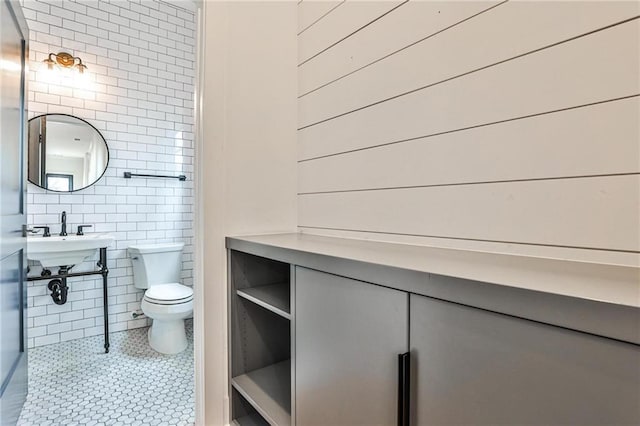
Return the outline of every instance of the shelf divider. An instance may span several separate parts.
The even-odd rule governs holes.
[[[268,426],[268,424],[258,413],[253,413],[248,415],[232,420],[232,424],[236,426]]]
[[[232,385],[256,410],[269,424],[277,426],[291,426],[291,389],[290,385],[291,377],[291,364],[289,359],[248,373],[237,376],[231,379]]]
[[[237,295],[279,315],[291,321],[290,306],[290,296],[289,283],[278,283],[262,286],[245,288],[236,290]]]

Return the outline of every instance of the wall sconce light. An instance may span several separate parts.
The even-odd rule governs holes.
[[[87,68],[82,62],[81,58],[72,56],[71,54],[64,52],[60,52],[56,54],[52,53],[49,54],[48,58],[43,61],[47,66],[48,70],[53,70],[56,65],[66,69],[75,68],[79,74],[83,74]]]

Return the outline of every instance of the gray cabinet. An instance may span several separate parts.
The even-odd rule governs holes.
[[[304,268],[295,267],[295,419],[297,425],[305,426],[322,425],[397,425],[398,383],[398,355],[408,350],[408,294],[395,290]]]
[[[282,247],[267,236],[254,238],[270,244],[230,239],[231,381],[232,419],[238,424],[317,426],[363,425],[528,425],[640,424],[640,345],[615,340],[621,336],[636,344],[640,315],[636,308],[597,301],[437,275],[397,265],[375,263],[389,255],[405,254],[406,247],[386,246],[323,239],[317,248],[313,243],[318,241],[300,236],[286,238]],[[336,255],[355,244],[364,246],[351,259]],[[409,351],[410,367],[399,364],[399,355]],[[408,378],[410,390],[401,385]],[[419,260],[422,252],[412,253]]]
[[[412,425],[507,424],[640,424],[640,348],[635,345],[421,296],[411,295],[410,303],[411,321],[410,341],[412,361]]]

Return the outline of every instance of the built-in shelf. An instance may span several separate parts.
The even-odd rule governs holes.
[[[232,424],[236,426],[267,426],[269,425],[258,413],[254,413],[232,420]]]
[[[291,369],[291,330],[292,326],[291,303],[291,265],[255,255],[229,250],[230,290],[232,297],[230,301],[231,338],[230,377],[232,388],[230,402],[232,424],[247,426],[290,426],[293,406],[291,384],[294,373]]]
[[[280,283],[268,285],[239,289],[236,291],[238,295],[250,301],[287,319],[291,320],[290,307],[290,298],[289,283]]]
[[[232,385],[256,410],[269,424],[279,426],[287,426],[291,424],[291,368],[290,359],[282,362],[278,363],[244,374],[232,378]],[[240,420],[236,418],[236,423]]]

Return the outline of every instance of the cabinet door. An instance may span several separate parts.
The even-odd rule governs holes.
[[[304,426],[323,425],[397,425],[398,355],[408,350],[408,294],[394,290],[303,268],[297,267],[295,277],[295,399],[296,424]]]
[[[640,424],[640,348],[634,345],[420,296],[411,295],[410,341],[412,356],[412,425],[479,424],[547,424],[551,425],[614,424]]]

